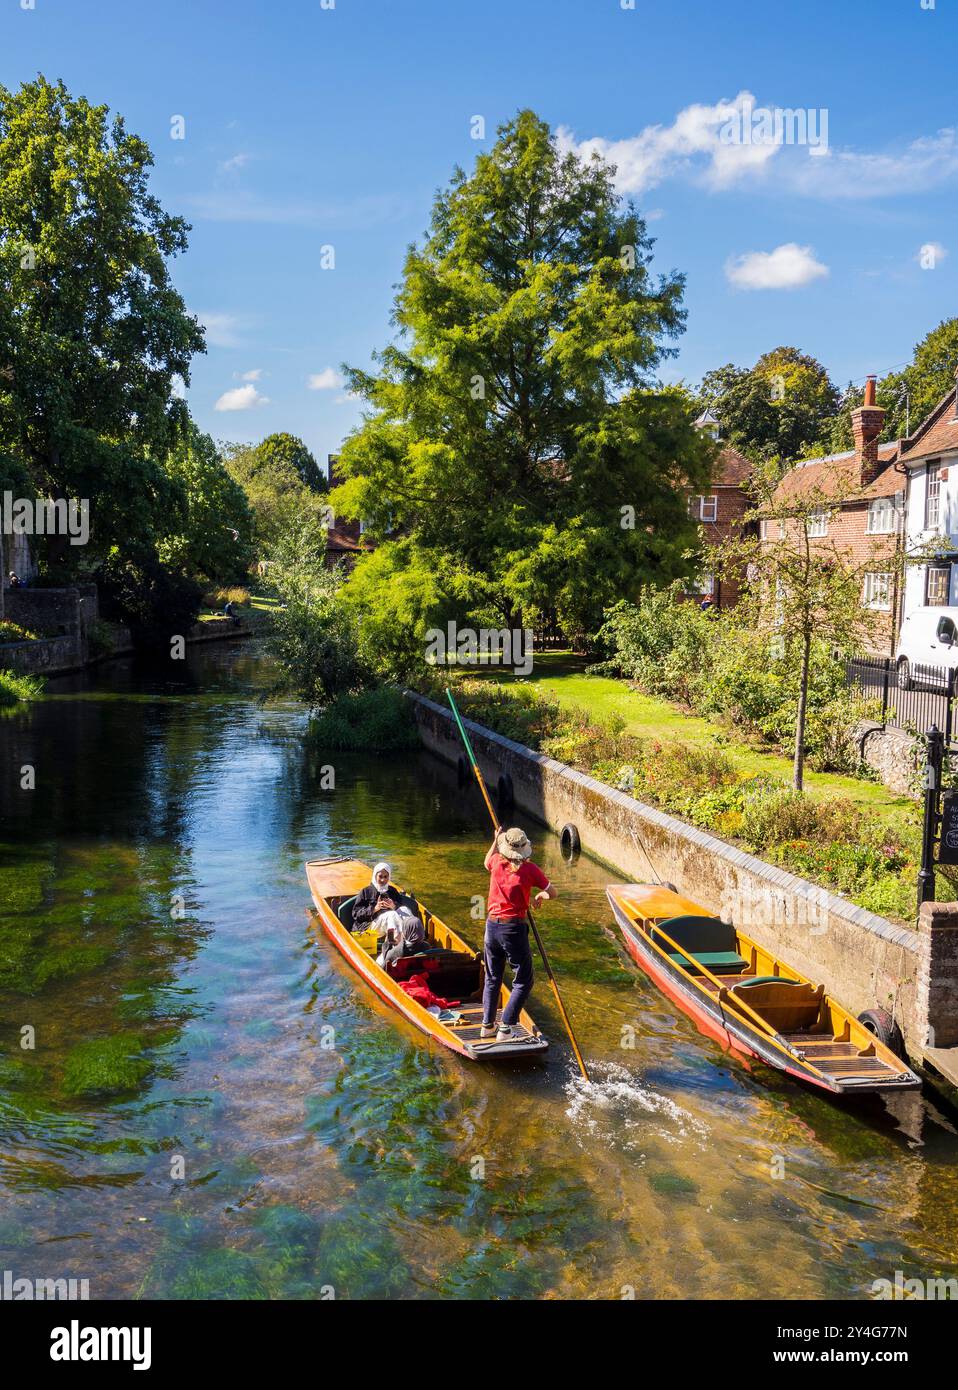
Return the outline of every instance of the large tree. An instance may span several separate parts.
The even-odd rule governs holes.
[[[93,498],[93,540],[101,553],[113,544],[149,550],[169,496],[160,460],[187,419],[185,406],[175,391],[175,378],[188,382],[192,355],[205,349],[202,330],[171,283],[167,261],[186,249],[188,223],[165,213],[148,188],[151,151],[118,117],[40,76],[13,93],[0,87],[0,447],[25,461],[39,490],[54,496],[83,496]]]
[[[267,437],[257,445],[227,444],[223,446],[227,468],[230,475],[245,493],[254,517],[255,544],[261,556],[270,555],[286,536],[296,531],[302,518],[308,514],[320,525],[325,525],[328,512],[328,484],[314,457],[302,440],[288,433],[277,433]]]
[[[840,396],[821,363],[793,347],[782,346],[762,355],[752,368],[739,368],[730,364],[707,373],[698,390],[699,405],[710,407],[720,420],[723,437],[755,462],[775,458],[789,463],[808,456],[828,440]]]
[[[377,354],[375,372],[347,368],[351,388],[369,403],[364,423],[344,444],[338,464],[347,481],[330,496],[337,514],[362,517],[381,544],[375,559],[362,560],[343,592],[358,601],[368,621],[403,612],[418,630],[449,617],[514,626],[554,608],[569,631],[582,632],[596,625],[605,604],[646,582],[665,583],[689,568],[684,553],[695,540],[685,493],[704,489],[711,463],[712,443],[692,428],[687,396],[658,386],[655,371],[684,327],[683,277],[650,273],[652,241],[634,207],[622,205],[614,190],[611,165],[558,152],[545,121],[526,110],[500,129],[493,149],[480,155],[470,176],[459,168],[436,198],[425,242],[410,248],[394,306],[398,340]]]

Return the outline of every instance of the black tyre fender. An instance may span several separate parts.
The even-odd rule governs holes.
[[[560,832],[560,850],[564,860],[571,861],[577,857],[581,850],[581,840],[577,826],[573,823],[565,823]]]
[[[507,772],[502,772],[499,776],[497,786],[497,805],[502,810],[511,809],[515,802],[514,788],[511,775]]]
[[[465,757],[459,754],[456,765],[457,783],[460,787],[465,785],[470,778],[471,769]]]
[[[901,1058],[904,1054],[904,1045],[902,1035],[893,1017],[885,1009],[875,1008],[864,1011],[857,1020],[882,1043]]]

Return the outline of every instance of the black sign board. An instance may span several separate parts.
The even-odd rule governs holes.
[[[958,792],[951,791],[944,794],[942,801],[941,824],[938,863],[952,865],[958,864]]]

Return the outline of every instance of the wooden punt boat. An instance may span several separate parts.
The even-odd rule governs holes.
[[[461,1001],[453,1012],[460,1014],[458,1020],[443,1022],[401,988],[395,967],[381,968],[371,954],[350,931],[352,899],[371,882],[371,869],[360,861],[340,858],[308,861],[305,866],[320,928],[340,953],[385,1002],[427,1035],[462,1056],[474,1060],[498,1060],[543,1053],[549,1045],[524,1009],[516,1026],[517,1038],[506,1043],[480,1039],[484,966],[481,954],[471,949],[457,934],[417,900],[403,894],[406,902],[417,911],[426,928],[428,948],[412,958],[426,970],[431,990],[438,996]],[[503,985],[500,1007],[508,1000],[508,991]]]
[[[826,1092],[837,1094],[903,1090],[920,1086],[920,1079],[883,1042],[817,986],[763,949],[743,933],[679,893],[661,885],[625,884],[608,886],[606,892],[629,955],[654,983],[707,1034],[737,1053],[760,1060]]]

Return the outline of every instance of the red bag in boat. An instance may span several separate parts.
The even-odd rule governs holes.
[[[427,976],[421,973],[411,977],[408,981],[400,982],[400,987],[412,998],[424,1007],[437,1006],[441,1008],[449,1008],[457,1006],[460,1001],[448,1000],[437,995],[429,988]]]

